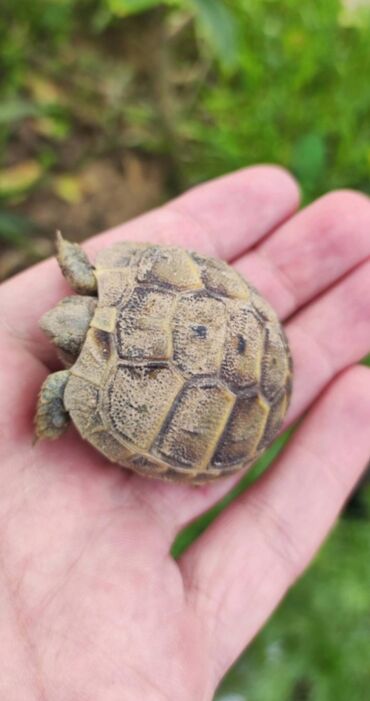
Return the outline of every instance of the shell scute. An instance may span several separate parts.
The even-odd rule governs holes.
[[[282,425],[289,403],[289,390],[284,389],[276,396],[272,405],[270,411],[266,425],[258,447],[258,451],[262,451],[270,444],[277,434]]]
[[[219,295],[237,299],[248,300],[250,296],[248,285],[239,274],[236,270],[232,269],[225,261],[204,257],[197,254],[193,254],[193,258],[197,262],[201,269],[202,279],[206,288],[210,291]]]
[[[132,269],[128,268],[125,270],[120,269],[112,270],[97,270],[96,275],[98,288],[99,302],[102,306],[121,306],[127,303],[135,286],[135,277]]]
[[[134,360],[151,359],[169,359],[172,354],[172,346],[171,323],[176,304],[176,297],[168,291],[155,288],[137,286],[134,290],[128,303],[119,312],[117,327],[117,350],[120,357]]]
[[[193,375],[218,373],[223,357],[226,332],[226,310],[223,301],[209,296],[203,293],[192,293],[181,296],[178,301],[172,323],[173,347],[173,361],[182,372],[188,377]]]
[[[236,398],[218,379],[202,377],[188,383],[177,398],[172,412],[155,445],[155,452],[171,464],[175,464],[184,469],[199,471],[208,465],[219,439],[224,430]]]
[[[268,324],[265,329],[265,339],[262,358],[261,377],[261,387],[266,397],[272,400],[281,389],[287,384],[291,371],[289,359],[286,346],[286,341],[279,328],[274,325]]]
[[[164,363],[148,363],[141,366],[119,363],[114,369],[103,394],[102,409],[110,424],[112,431],[129,444],[135,452],[147,452],[156,438],[165,419],[172,406],[175,399],[183,384],[183,378],[171,367]]]
[[[71,371],[73,375],[81,377],[89,381],[96,386],[103,387],[107,370],[107,364],[111,356],[113,340],[111,334],[103,330],[97,328],[91,327],[88,332],[81,352]]]
[[[199,289],[203,287],[202,281],[199,269],[188,253],[185,250],[171,247],[157,246],[152,246],[146,250],[141,257],[136,278],[138,282],[163,285],[173,287],[179,290]]]
[[[228,300],[227,308],[228,312],[225,351],[222,362],[221,377],[232,387],[241,388],[258,383],[260,378],[264,344],[264,328],[262,322],[258,319],[251,306],[237,300]]]
[[[108,248],[99,251],[96,257],[95,265],[97,272],[104,270],[131,268],[137,264],[142,254],[148,249],[148,245],[144,244],[122,241],[114,244]]]
[[[260,441],[262,440],[270,411],[269,405],[263,397],[259,394],[258,389],[253,389],[240,394],[237,398],[229,421],[212,460],[212,464],[217,467],[232,465],[239,463],[247,456],[254,456],[257,454]]]

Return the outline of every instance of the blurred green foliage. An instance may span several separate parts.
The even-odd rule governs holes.
[[[125,17],[150,8],[166,5],[188,9],[193,12],[195,21],[213,48],[221,64],[228,68],[236,67],[240,48],[238,26],[235,16],[228,6],[221,0],[107,0],[109,8],[113,15]]]
[[[349,187],[369,190],[370,162],[370,83],[366,78],[370,73],[370,53],[368,49],[370,22],[369,10],[346,10],[347,0],[328,0],[324,3],[290,0],[171,0],[161,3],[156,0],[37,0],[30,3],[26,0],[3,0],[0,21],[0,149],[4,149],[14,130],[14,124],[27,117],[46,116],[52,120],[60,138],[68,137],[76,99],[89,110],[94,90],[80,80],[80,94],[70,102],[61,100],[39,101],[27,85],[31,69],[65,82],[68,78],[68,54],[74,54],[76,37],[82,36],[86,44],[79,52],[78,78],[96,75],[96,105],[101,107],[101,81],[111,81],[111,88],[117,91],[116,100],[103,105],[99,126],[118,129],[116,108],[135,129],[135,120],[140,119],[141,127],[127,143],[151,152],[172,152],[172,157],[181,176],[181,187],[254,162],[278,162],[293,170],[300,180],[306,201],[332,188]],[[158,75],[164,62],[168,67],[165,75],[159,76],[161,95],[144,95],[139,86],[140,76],[131,74],[126,55],[122,54],[122,71],[115,75],[111,61],[104,64],[105,76],[92,56],[91,42],[98,42],[112,30],[127,26],[127,17],[139,13],[144,23],[149,6],[159,13],[165,29],[161,37],[160,60],[153,56],[154,72]],[[125,109],[116,84],[135,81]],[[178,80],[179,67],[188,72],[187,83]],[[100,42],[95,56],[103,67]]]
[[[349,17],[345,20],[339,0],[328,0],[324,3],[298,2],[294,0],[238,0],[232,3],[244,32],[238,68],[232,76],[219,78],[206,87],[202,95],[201,120],[197,111],[191,125],[192,137],[202,145],[197,152],[196,177],[206,177],[253,162],[278,161],[294,171],[301,181],[306,199],[310,199],[329,189],[340,187],[353,187],[368,190],[370,177],[370,84],[366,76],[370,76],[369,16],[364,15],[362,22],[351,25]],[[189,170],[194,173],[193,162]]]
[[[167,188],[164,197],[195,182],[256,162],[277,162],[291,169],[299,177],[306,202],[332,188],[349,187],[370,191],[370,94],[369,7],[357,10],[347,0],[326,0],[322,3],[289,0],[118,0],[2,0],[0,18],[0,241],[26,250],[38,229],[38,221],[30,222],[26,205],[33,192],[45,192],[46,208],[48,185],[71,204],[80,197],[79,169],[85,162],[127,150],[147,154],[167,163]],[[240,701],[363,701],[369,690],[370,546],[370,500],[368,488],[362,490],[308,574],[301,581],[224,682],[218,698],[234,693]],[[237,494],[248,486],[267,467],[289,438],[281,437],[230,496],[180,535],[173,548],[177,557]]]

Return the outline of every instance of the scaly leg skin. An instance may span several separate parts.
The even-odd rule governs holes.
[[[87,256],[80,246],[76,243],[72,243],[63,239],[62,234],[58,231],[56,237],[57,259],[62,272],[70,285],[76,292],[85,295],[91,295],[96,294],[97,289],[96,280],[94,272],[94,268],[89,261]]]
[[[40,326],[44,332],[56,346],[58,350],[58,355],[66,367],[70,367],[78,357],[91,321],[97,305],[97,299],[89,296],[74,295],[63,299],[53,308],[44,314],[40,321]]]
[[[69,415],[65,410],[63,398],[66,385],[70,374],[68,370],[63,370],[51,374],[47,377],[42,386],[39,395],[35,419],[35,439],[55,439],[62,435],[67,428],[70,421]]]

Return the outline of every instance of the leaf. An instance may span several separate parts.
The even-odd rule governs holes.
[[[108,0],[108,5],[110,10],[114,15],[118,16],[123,17],[142,12],[156,6],[164,4],[161,0]]]
[[[43,171],[41,166],[36,160],[27,160],[18,164],[0,170],[0,196],[5,196],[24,191],[29,189],[38,181],[41,176]]]
[[[223,66],[227,69],[235,68],[238,62],[240,47],[240,39],[237,22],[235,17],[231,10],[220,0],[189,0],[189,4],[193,6],[201,29],[204,33],[216,52],[218,58]]]

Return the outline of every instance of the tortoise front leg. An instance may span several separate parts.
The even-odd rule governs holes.
[[[42,386],[39,394],[35,418],[35,434],[37,439],[56,439],[64,433],[68,426],[70,420],[68,412],[65,410],[63,398],[66,385],[70,374],[68,370],[63,370],[51,374],[47,377]]]
[[[94,272],[94,268],[89,261],[87,256],[79,245],[65,240],[60,232],[57,232],[56,240],[57,258],[59,265],[64,276],[72,288],[78,293],[90,295],[96,294],[97,288],[96,280]]]

